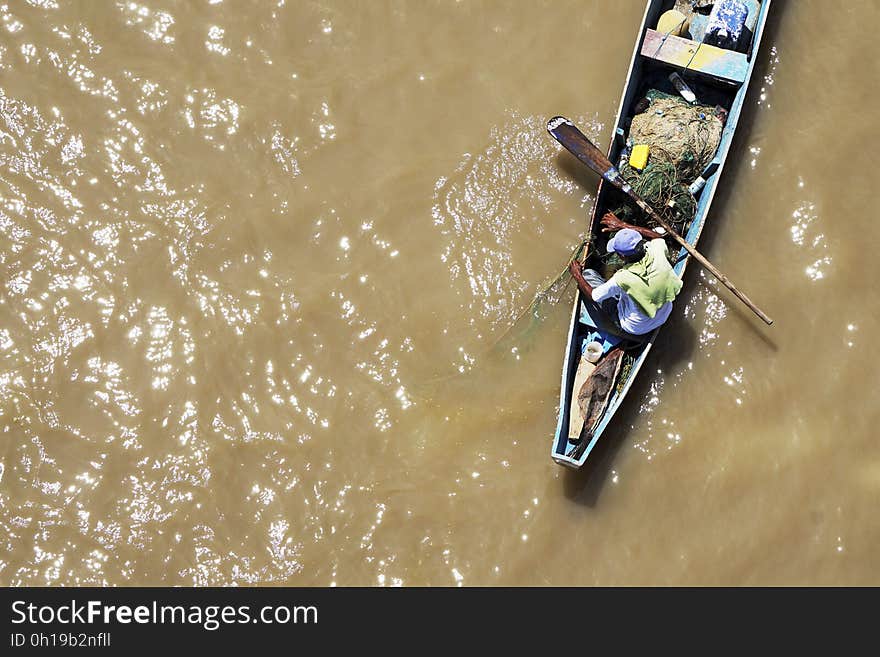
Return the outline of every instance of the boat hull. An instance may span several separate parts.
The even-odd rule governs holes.
[[[579,321],[582,296],[579,290],[574,301],[563,360],[558,419],[551,451],[552,459],[560,465],[576,469],[582,467],[628,395],[654,344],[660,328],[656,329],[639,348],[623,382],[619,383],[604,413],[589,436],[585,445],[575,444],[568,439],[569,418],[575,373],[580,356],[580,342],[587,329]],[[741,84],[728,84],[731,101],[720,143],[713,162],[718,165],[708,180],[699,197],[695,216],[684,236],[689,245],[696,246],[708,219],[710,210],[738,124],[754,68],[771,0],[765,0],[759,5],[748,55],[745,78]],[[672,6],[671,0],[651,0],[647,5],[633,53],[617,114],[608,155],[611,162],[616,162],[625,140],[624,122],[629,108],[633,107],[642,86],[642,78],[646,67],[660,66],[641,53],[648,28],[656,23],[661,13]],[[590,235],[599,229],[597,218],[605,210],[603,202],[609,186],[601,180],[590,219]],[[690,259],[683,246],[676,256],[675,272],[682,278]],[[723,89],[726,83],[718,81]]]

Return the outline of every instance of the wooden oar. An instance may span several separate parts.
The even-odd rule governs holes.
[[[599,149],[570,121],[564,117],[557,116],[548,121],[547,129],[554,138],[583,163],[610,183],[632,198],[635,203],[655,221],[692,256],[732,292],[760,318],[769,326],[774,321],[762,311],[743,293],[734,286],[726,276],[686,241],[642,199],[636,193],[621,175],[619,171]]]

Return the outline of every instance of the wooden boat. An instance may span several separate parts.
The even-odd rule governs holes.
[[[625,144],[627,119],[633,114],[634,106],[644,93],[646,80],[677,71],[688,83],[711,91],[728,112],[718,149],[707,171],[705,187],[697,194],[697,213],[682,236],[691,246],[696,245],[705,224],[737,126],[752,74],[770,6],[772,0],[746,0],[752,18],[739,47],[742,52],[711,47],[699,41],[700,24],[691,27],[695,41],[655,30],[660,16],[675,5],[674,0],[649,0],[635,46],[608,153],[610,161],[616,163]],[[578,290],[573,307],[563,364],[558,421],[551,452],[553,460],[562,465],[576,469],[582,466],[621,406],[646,360],[660,329],[653,330],[643,342],[628,348],[628,367],[616,374],[617,379],[599,417],[580,433],[580,440],[569,438],[573,396],[585,336],[594,330],[581,321],[582,295]],[[601,232],[598,219],[609,209],[617,191],[609,183],[601,181],[590,220],[590,232],[603,247],[608,237]],[[681,278],[690,259],[683,247],[673,268]]]

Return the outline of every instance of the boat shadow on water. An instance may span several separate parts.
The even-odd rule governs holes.
[[[579,470],[565,469],[564,490],[566,496],[577,503],[592,507],[596,504],[606,479],[612,470],[616,455],[622,446],[632,444],[637,435],[633,429],[656,380],[656,376],[642,376],[637,379],[616,415],[616,421],[607,427],[602,438],[594,448],[589,458]],[[680,310],[673,313],[658,337],[644,367],[644,372],[678,372],[683,363],[692,361],[698,348],[698,327],[693,320]],[[727,292],[714,283],[711,289],[725,307],[725,314],[736,317],[737,324],[747,324],[753,337],[761,341],[769,355],[778,351],[778,336],[774,334]],[[696,267],[685,276],[684,286],[680,295],[681,307],[701,291],[711,286]],[[702,242],[706,252],[710,253],[720,222],[710,223],[703,235]],[[726,190],[716,202],[722,213],[730,192]],[[745,152],[747,147],[743,144],[736,150]]]
[[[589,507],[595,506],[616,459],[616,455],[624,445],[632,446],[637,436],[633,429],[656,380],[656,376],[642,376],[637,379],[616,415],[616,421],[608,427],[582,467],[576,470],[566,469],[564,477],[564,494],[573,501]],[[645,372],[658,372],[669,373],[679,371],[682,364],[692,360],[698,347],[698,332],[692,320],[680,311],[671,316],[664,329],[659,333],[653,349],[649,355],[644,367]],[[764,344],[769,354],[778,351],[778,345],[773,336],[768,335],[765,327],[735,300],[721,291],[719,296],[726,307],[727,312],[737,317],[737,321],[747,324],[756,338]],[[680,298],[684,300],[691,299],[707,284],[694,268],[685,278],[684,285]],[[704,244],[711,243],[712,239],[706,239]]]
[[[656,380],[654,376],[641,376],[636,379],[629,393],[616,413],[615,422],[608,426],[583,466],[576,470],[566,469],[564,476],[564,494],[572,501],[590,507],[595,507],[619,451],[625,445],[632,446],[637,434],[632,427],[638,423],[638,418]],[[666,372],[675,371],[681,363],[689,360],[697,347],[698,335],[690,321],[680,313],[674,313],[658,336],[655,345],[644,366],[645,372]],[[695,286],[700,284],[691,276],[687,276],[682,298],[689,298],[694,292]]]

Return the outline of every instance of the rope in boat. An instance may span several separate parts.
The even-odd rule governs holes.
[[[591,244],[591,238],[580,242],[572,252],[563,269],[537,292],[530,303],[523,310],[518,313],[509,326],[492,345],[488,351],[494,351],[511,333],[525,317],[530,316],[532,323],[541,319],[539,310],[545,302],[557,303],[565,293],[571,280],[569,269],[570,264],[576,259],[585,261],[588,255]],[[552,290],[560,284],[565,279],[565,285],[556,296],[551,294]]]
[[[683,25],[689,20],[685,17],[676,25],[671,28],[665,33],[652,58],[656,59],[660,51],[665,44],[668,38],[674,31],[678,32]],[[698,53],[703,43],[699,42],[697,47],[688,62],[684,67],[683,72],[686,72],[689,68],[693,60]]]

